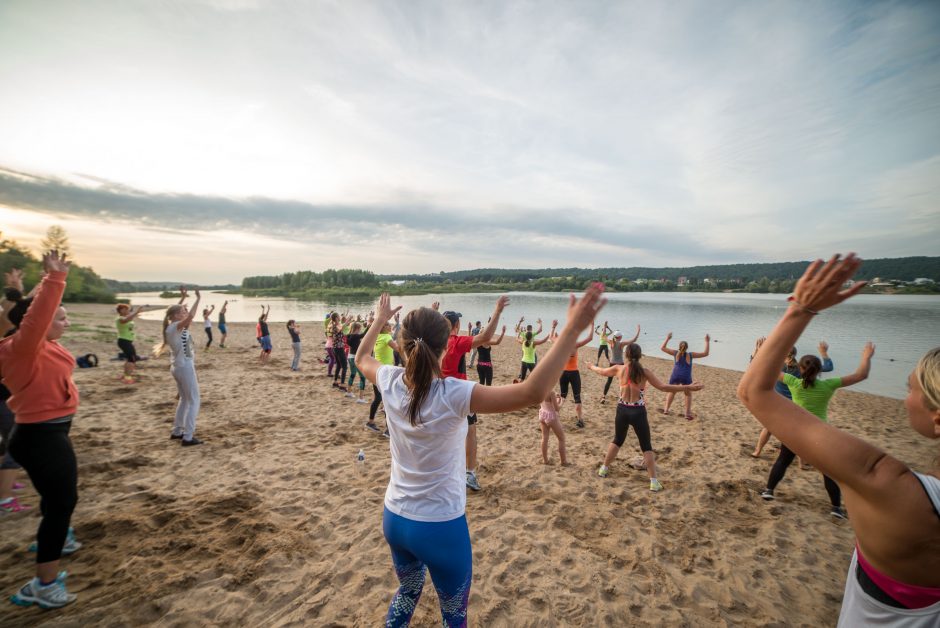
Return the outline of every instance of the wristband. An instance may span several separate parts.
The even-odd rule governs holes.
[[[812,315],[818,315],[819,312],[811,309],[803,305],[796,300],[794,296],[791,295],[787,300],[789,302],[795,305],[804,311]]]

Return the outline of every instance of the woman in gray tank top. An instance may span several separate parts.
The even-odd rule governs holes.
[[[738,395],[755,417],[787,447],[840,485],[856,537],[856,546],[850,564],[838,626],[940,627],[940,469],[934,469],[928,474],[915,473],[902,462],[866,442],[825,422],[776,393],[773,388],[780,375],[779,366],[814,316],[856,294],[867,282],[849,282],[862,262],[851,252],[844,260],[837,255],[824,264],[820,259],[812,263],[797,284],[788,310],[761,347],[738,386]],[[922,437],[940,440],[940,346],[926,353],[908,379],[910,393],[905,401],[910,426]],[[852,287],[841,289],[848,281]]]

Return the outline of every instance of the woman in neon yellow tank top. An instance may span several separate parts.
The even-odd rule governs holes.
[[[522,345],[523,352],[519,377],[514,381],[519,382],[524,381],[528,373],[535,368],[536,358],[536,347],[548,341],[548,336],[540,340],[535,339],[535,335],[532,331],[528,331],[522,336],[517,338],[517,342]]]

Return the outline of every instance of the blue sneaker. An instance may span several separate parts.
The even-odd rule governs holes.
[[[36,604],[45,609],[60,608],[75,601],[78,596],[68,593],[65,584],[64,572],[60,572],[59,577],[52,583],[45,586],[41,585],[39,579],[34,577],[9,599],[16,605],[27,607]]]
[[[82,544],[75,539],[74,533],[74,529],[69,527],[67,537],[62,550],[62,555],[69,555],[75,552],[81,548]],[[38,552],[38,546],[36,542],[32,542],[27,548],[29,552]]]

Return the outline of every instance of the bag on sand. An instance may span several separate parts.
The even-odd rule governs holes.
[[[89,368],[98,366],[98,358],[94,353],[90,353],[76,358],[76,363],[79,368]]]

